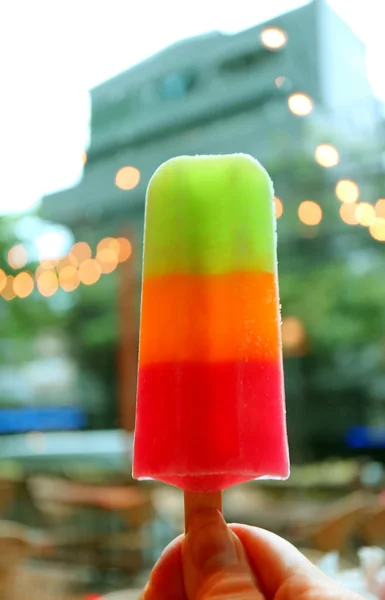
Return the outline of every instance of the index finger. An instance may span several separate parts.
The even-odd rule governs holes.
[[[267,598],[273,598],[279,591],[281,600],[293,600],[299,598],[317,600],[326,597],[330,600],[355,600],[361,597],[352,592],[343,589],[309,561],[303,554],[287,541],[268,531],[255,527],[237,524],[228,525],[241,541],[247,553],[250,564],[258,579],[260,585]]]

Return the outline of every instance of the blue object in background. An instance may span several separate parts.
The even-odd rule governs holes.
[[[364,448],[376,448],[378,449],[385,448],[385,428],[380,428],[361,426],[355,426],[348,430],[345,440],[348,447],[357,449]]]
[[[0,409],[0,434],[22,433],[30,431],[52,431],[75,430],[82,429],[86,426],[87,420],[85,412],[79,408],[75,407],[28,407],[30,408],[10,409]]]

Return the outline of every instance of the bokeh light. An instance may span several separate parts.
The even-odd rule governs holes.
[[[117,239],[110,237],[108,237],[103,239],[98,243],[96,253],[99,254],[102,250],[106,249],[110,250],[116,254],[117,256],[119,252],[119,243]]]
[[[55,273],[50,270],[42,271],[37,277],[37,287],[40,293],[45,297],[49,297],[56,293],[58,289],[58,279]]]
[[[59,261],[56,268],[59,273],[64,269],[65,269],[70,266],[73,267],[77,267],[79,263],[79,262],[75,255],[71,253],[59,260]]]
[[[52,272],[54,275],[55,273],[55,272],[53,268],[46,269],[41,263],[36,269],[35,274],[35,279],[37,280],[43,273],[48,272]]]
[[[53,270],[57,263],[57,259],[43,259],[41,260],[40,261],[40,266],[45,270]]]
[[[357,202],[360,192],[357,183],[351,180],[343,179],[338,181],[335,188],[335,192],[336,196],[341,202],[348,203],[352,203]]]
[[[293,350],[297,349],[304,343],[306,336],[304,327],[302,322],[299,318],[294,316],[284,318],[282,325],[282,342],[285,349],[289,350]]]
[[[86,285],[92,285],[98,281],[101,275],[101,268],[98,262],[94,259],[89,259],[81,263],[79,267],[79,277],[81,282]]]
[[[339,162],[339,153],[337,149],[333,146],[329,144],[322,144],[316,147],[315,154],[315,159],[318,164],[326,168],[330,168],[336,166]]]
[[[311,226],[317,225],[321,222],[322,218],[322,210],[320,206],[316,202],[309,200],[305,200],[299,205],[298,212],[299,219],[305,224]]]
[[[385,198],[381,198],[377,200],[375,207],[375,212],[377,217],[385,219]]]
[[[358,205],[356,203],[350,204],[345,203],[340,206],[340,216],[343,221],[347,224],[352,225],[357,225],[358,223],[356,216],[356,209]]]
[[[82,155],[82,162],[84,166],[86,164],[88,159],[87,153],[85,150]]]
[[[286,80],[286,77],[284,76],[279,76],[275,78],[275,84],[278,88],[282,87]]]
[[[6,278],[5,284],[2,289],[1,294],[4,299],[8,301],[14,299],[16,295],[14,289],[14,277],[10,275],[9,274]]]
[[[6,285],[7,280],[7,276],[3,270],[1,268],[0,270],[0,292],[3,290]]]
[[[115,183],[117,187],[123,190],[130,190],[136,187],[140,180],[140,171],[134,167],[130,166],[125,166],[120,169],[117,173],[115,179]]]
[[[132,252],[132,247],[131,243],[127,238],[122,237],[118,238],[117,239],[119,244],[119,248],[118,259],[119,263],[125,262],[131,256]]]
[[[369,227],[369,231],[372,238],[378,241],[385,242],[385,218],[384,218],[378,217],[380,218],[376,218],[372,225]]]
[[[102,248],[97,254],[96,259],[100,266],[101,273],[106,274],[110,273],[115,270],[118,264],[118,254],[113,250],[109,248]]]
[[[78,271],[76,267],[72,265],[68,265],[63,267],[59,274],[59,284],[62,289],[67,292],[74,291],[78,287],[80,283],[80,279]]]
[[[263,45],[267,48],[273,50],[277,50],[283,47],[287,42],[287,36],[286,32],[279,28],[273,27],[265,28],[261,33],[261,40]]]
[[[27,264],[28,258],[28,254],[26,250],[22,244],[17,244],[10,249],[8,253],[8,262],[12,269],[18,269],[22,268]]]
[[[288,105],[290,110],[294,115],[299,116],[305,116],[311,113],[313,109],[313,104],[311,99],[308,95],[301,93],[295,93],[288,97]]]
[[[356,206],[355,213],[356,218],[358,223],[363,226],[368,227],[374,223],[376,216],[374,206],[366,202],[361,202]]]
[[[32,292],[34,288],[34,280],[31,274],[27,272],[20,272],[15,278],[13,284],[14,291],[16,296],[20,298],[25,298],[29,296]]]
[[[91,258],[92,252],[90,246],[85,242],[78,242],[74,244],[69,253],[70,260],[75,258],[75,265]]]
[[[275,216],[276,218],[277,219],[281,217],[283,213],[283,204],[282,202],[279,198],[275,196],[274,199]]]

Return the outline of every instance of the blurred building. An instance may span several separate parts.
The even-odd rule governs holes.
[[[216,32],[179,42],[92,90],[91,140],[82,180],[76,187],[44,197],[42,217],[68,226],[78,239],[95,245],[101,238],[130,231],[140,249],[143,222],[145,189],[154,170],[165,160],[180,154],[245,152],[254,155],[273,172],[277,196],[283,194],[287,203],[299,188],[290,189],[290,155],[313,153],[318,143],[333,143],[336,136],[346,146],[358,148],[363,139],[376,152],[378,141],[379,106],[367,82],[364,45],[324,0],[314,0],[310,4],[235,35],[227,35]],[[310,396],[304,389],[301,361],[294,357],[288,366],[289,421],[294,451],[300,453],[313,433],[306,434],[303,421],[312,419],[314,436],[321,439],[329,434],[340,439],[341,427],[348,427],[362,420],[362,402],[351,403],[351,393],[344,396],[337,389],[330,394],[331,401],[339,393],[338,416],[325,425],[323,404],[315,394],[312,417],[306,407]],[[111,295],[117,280],[111,277],[110,300],[104,303],[103,318],[117,310]],[[303,244],[301,240],[287,239],[283,229],[279,244]],[[357,171],[355,154],[351,154],[349,169]],[[137,256],[134,278],[138,276],[140,269],[140,251]],[[325,169],[319,177],[338,177],[338,169],[331,175]],[[290,260],[291,252],[281,252],[281,261]],[[128,352],[135,353],[135,343],[127,341]],[[85,311],[82,318],[92,320],[96,315]],[[366,169],[362,156],[360,152],[359,169]],[[115,341],[111,335],[102,351]],[[305,191],[307,183],[305,174],[301,184]],[[318,251],[316,243],[312,250],[314,258]],[[303,256],[311,251],[304,247]],[[372,169],[372,159],[366,167]]]
[[[126,221],[141,230],[145,189],[150,176],[162,161],[179,154],[245,152],[253,154],[265,163],[303,143],[316,142],[341,129],[348,135],[358,137],[373,132],[378,120],[378,104],[374,99],[366,77],[364,45],[323,0],[316,0],[306,6],[236,35],[214,33],[179,42],[92,90],[91,142],[82,181],[74,188],[61,191],[44,198],[43,217],[69,226],[80,240],[110,234]],[[287,99],[294,92],[309,95],[314,109],[308,119],[300,119],[289,110]],[[138,186],[135,172],[118,175],[120,168],[131,165],[141,173]],[[295,111],[307,110],[299,98]],[[264,40],[263,33],[270,30],[272,35]]]

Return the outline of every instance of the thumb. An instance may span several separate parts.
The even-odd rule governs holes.
[[[189,528],[184,540],[182,550],[182,558],[185,586],[188,600],[223,600],[236,598],[240,600],[263,600],[264,596],[259,589],[250,568],[241,543],[235,534],[230,531],[220,513],[214,509],[204,509],[194,514],[189,524]]]

